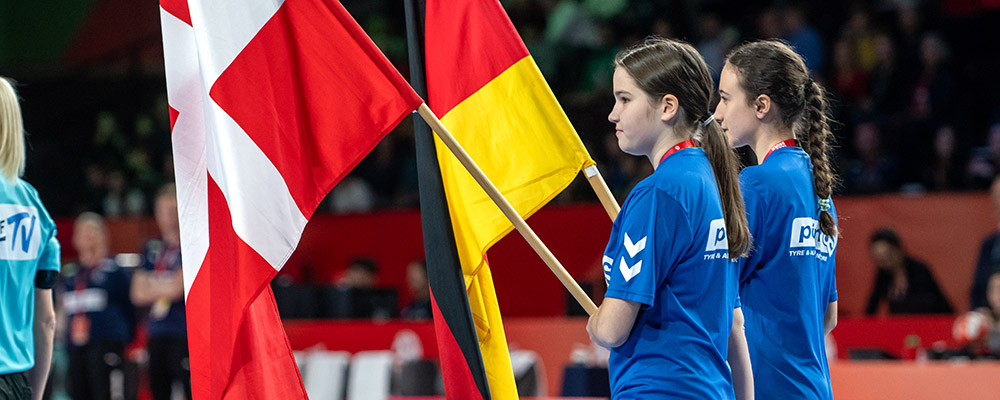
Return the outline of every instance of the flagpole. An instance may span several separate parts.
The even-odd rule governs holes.
[[[612,221],[615,220],[620,211],[620,207],[617,201],[613,196],[608,186],[599,171],[596,165],[592,165],[587,167],[582,171],[585,175],[592,188],[602,204]]]
[[[560,281],[583,308],[591,315],[598,309],[596,305],[538,237],[525,221],[476,164],[426,104],[422,103],[417,110],[418,114],[428,123],[436,134],[458,159],[512,223]]]

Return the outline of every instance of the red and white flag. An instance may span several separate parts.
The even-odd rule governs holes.
[[[187,319],[193,390],[196,399],[275,399],[307,397],[277,313],[269,283],[293,251],[310,216],[329,190],[421,101],[337,0],[161,0],[161,19],[182,242]]]

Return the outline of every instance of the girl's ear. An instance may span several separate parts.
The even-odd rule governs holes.
[[[762,94],[755,99],[753,103],[755,115],[758,119],[763,120],[771,110],[772,103],[770,98],[767,94]]]
[[[661,114],[660,119],[664,122],[669,122],[674,119],[678,112],[679,108],[679,101],[673,94],[665,94],[660,100],[658,104]]]

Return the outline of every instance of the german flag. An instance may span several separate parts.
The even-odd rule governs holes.
[[[555,98],[499,2],[495,0],[428,0],[426,5],[425,48],[429,105],[483,171],[523,217],[527,218],[569,185],[580,171],[594,163]],[[490,394],[495,400],[516,398],[517,394],[501,318],[486,253],[491,246],[513,229],[512,225],[441,141],[436,139],[437,154],[451,221]],[[458,381],[448,382],[449,377],[463,377],[476,370],[475,361],[447,356],[447,346],[441,346],[442,368],[447,390],[454,388]],[[459,305],[435,300],[439,308]],[[464,355],[476,353],[464,348]],[[465,392],[456,388],[448,393]],[[457,340],[458,332],[449,332]]]

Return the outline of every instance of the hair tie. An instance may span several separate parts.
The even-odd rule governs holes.
[[[829,212],[831,208],[831,200],[828,198],[824,199],[819,199],[817,203],[818,203],[818,207],[820,212]]]
[[[703,126],[706,127],[713,121],[715,120],[714,115],[710,115],[709,117],[705,119],[702,123]]]

